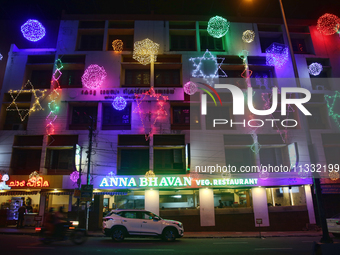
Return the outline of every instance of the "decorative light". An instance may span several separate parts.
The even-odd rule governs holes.
[[[3,56],[0,52],[0,62],[3,58]]]
[[[59,71],[63,68],[63,65],[60,59],[55,60],[55,69],[56,69],[52,76],[51,83],[53,87],[53,91],[50,93],[49,97],[50,101],[48,104],[50,111],[47,117],[46,118],[47,124],[45,128],[48,136],[50,136],[53,132],[54,134],[54,126],[53,122],[57,119],[57,114],[59,110],[59,106],[57,101],[60,97],[60,93],[58,92],[62,89],[60,89],[59,80],[63,72]]]
[[[111,178],[115,178],[116,177],[115,172],[114,174],[111,170],[106,176],[106,178],[111,179]]]
[[[34,89],[34,87],[30,81],[29,81],[19,90],[10,90],[9,92],[13,100],[7,108],[6,111],[18,111],[21,121],[24,121],[27,116],[36,111],[45,110],[41,107],[40,103],[40,99],[44,97],[47,90],[46,89],[44,90]],[[23,108],[19,108],[16,101],[21,93],[33,93],[34,99],[35,100],[32,106],[28,109]],[[24,88],[29,88],[27,87],[31,87],[31,89],[26,89]],[[40,95],[37,94],[40,93]],[[16,96],[13,95],[16,94]],[[15,108],[12,107],[14,106]]]
[[[91,64],[85,71],[81,79],[82,79],[82,83],[84,87],[91,89],[95,89],[100,88],[107,75],[105,69],[102,67],[95,64]]]
[[[190,81],[186,83],[185,83],[183,87],[184,88],[184,92],[189,95],[192,95],[196,93],[198,89],[197,84],[193,83],[195,82]]]
[[[317,22],[317,28],[320,33],[324,35],[332,35],[336,33],[339,30],[340,26],[340,18],[335,15],[327,13],[326,13],[320,17]]]
[[[71,181],[75,183],[79,178],[79,172],[77,171],[73,171],[70,175],[70,177]]]
[[[168,99],[168,97],[158,93],[157,94],[152,86],[149,90],[143,93],[139,94],[135,94],[135,98],[137,103],[137,107],[135,108],[133,112],[139,114],[141,120],[145,135],[145,140],[149,140],[152,130],[153,127],[157,121],[157,120],[163,116],[167,115],[167,113],[164,107],[165,104]],[[141,109],[141,105],[144,100],[148,97],[152,98],[156,98],[157,102],[158,108],[154,114],[155,116],[154,121],[151,120],[152,113],[151,111],[147,112],[145,112]],[[150,128],[148,132],[147,129],[145,125],[144,120],[146,116],[142,116],[144,115],[148,115],[148,119],[150,123]]]
[[[226,34],[228,32],[230,23],[225,18],[218,16],[216,16],[209,19],[207,30],[210,35],[215,38],[220,38]]]
[[[6,174],[1,175],[0,173],[0,180],[1,178],[2,182],[0,182],[0,189],[1,191],[6,189],[7,190],[11,189],[11,187],[9,187],[6,183],[7,180],[8,182],[9,178],[8,174],[4,173]]]
[[[246,79],[250,78],[253,72],[250,70],[249,69],[248,62],[247,58],[249,53],[247,50],[242,50],[242,51],[238,56],[243,60],[244,70],[241,74],[241,78],[242,77]],[[250,80],[247,80],[247,86],[250,87],[251,87],[251,83]]]
[[[310,74],[314,76],[318,76],[321,72],[323,69],[322,65],[316,62],[314,63],[313,63],[308,66],[308,70]]]
[[[117,96],[114,100],[112,104],[115,109],[120,111],[124,109],[125,109],[125,108],[127,104],[126,100],[121,96]]]
[[[263,180],[264,180],[268,179],[269,175],[270,174],[266,171],[261,170],[263,171],[261,171],[260,169],[259,174],[259,178]]]
[[[23,35],[27,40],[35,42],[40,40],[45,36],[46,32],[46,31],[43,25],[37,20],[33,20],[29,19],[26,23],[21,26],[21,31]]]
[[[283,66],[288,60],[288,48],[286,45],[273,42],[266,50],[266,64],[269,66],[274,66],[279,69],[283,67]]]
[[[251,135],[253,139],[253,143],[250,148],[255,154],[258,154],[261,148],[261,146],[258,141],[258,137],[256,133],[255,133],[257,128],[256,128],[252,131]]]
[[[231,177],[231,172],[229,171],[225,171],[227,172],[222,172],[221,174],[222,178],[226,179],[230,179]]]
[[[154,178],[156,176],[154,172],[151,170],[150,170],[146,172],[145,177],[148,178]]]
[[[194,77],[201,77],[205,80],[206,80],[209,85],[213,85],[213,79],[220,77],[227,77],[226,73],[221,69],[221,66],[224,60],[224,58],[216,57],[211,54],[212,53],[207,50],[206,51],[202,57],[190,58],[189,61],[192,61],[195,68],[192,73],[193,78]],[[218,73],[219,69],[220,70],[222,74],[220,76]],[[220,60],[220,63],[217,62],[217,60]]]
[[[147,38],[141,41],[137,41],[134,43],[133,58],[134,59],[138,61],[140,63],[144,65],[150,64],[152,62],[156,62],[156,60],[159,48],[159,44],[158,44]]]
[[[340,129],[340,123],[339,118],[340,120],[340,114],[339,114],[334,111],[335,109],[335,105],[337,101],[337,99],[340,99],[340,95],[339,91],[335,91],[335,94],[332,96],[324,95],[327,104],[328,112],[329,116],[333,119],[339,129]]]
[[[338,172],[336,172],[333,170],[329,172],[329,178],[333,181],[334,181],[338,180],[340,176]]]
[[[113,51],[114,51],[119,53],[123,51],[123,44],[122,40],[118,39],[114,40],[112,43]]]
[[[242,38],[243,42],[248,43],[250,43],[254,41],[255,36],[255,32],[251,30],[247,30],[243,32]]]
[[[36,171],[32,172],[29,176],[29,180],[30,179],[34,177],[35,178],[39,178],[40,176],[38,172]]]

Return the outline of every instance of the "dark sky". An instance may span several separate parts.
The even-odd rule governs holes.
[[[55,47],[60,18],[63,9],[68,14],[151,14],[152,10],[156,14],[183,15],[203,15],[212,16],[219,15],[228,19],[228,17],[254,17],[281,18],[281,14],[279,6],[279,0],[119,0],[31,0],[0,0],[0,53],[5,57],[0,63],[0,86],[1,86],[4,74],[10,44],[14,43],[20,48],[26,48]],[[316,19],[327,12],[340,16],[340,0],[282,0],[285,10],[288,19]],[[36,43],[30,42],[23,38],[20,31],[20,26],[29,19],[37,19],[42,22],[46,28],[47,32],[46,36],[40,41]]]

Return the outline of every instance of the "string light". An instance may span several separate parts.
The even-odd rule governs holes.
[[[73,171],[70,175],[70,177],[71,181],[75,183],[79,178],[79,172],[77,171]]]
[[[336,172],[333,170],[329,172],[329,178],[333,181],[334,181],[338,180],[340,176],[338,172]]]
[[[326,13],[320,17],[317,22],[317,28],[320,33],[324,35],[332,35],[336,33],[339,29],[340,23],[340,18],[335,15],[327,13]]]
[[[145,177],[148,178],[154,178],[156,176],[154,172],[151,170],[150,170],[146,172]]]
[[[3,56],[0,52],[0,62],[3,58]]]
[[[198,89],[197,84],[193,83],[195,82],[190,81],[186,83],[185,83],[183,87],[184,88],[184,92],[189,95],[192,95],[196,93]]]
[[[91,64],[85,71],[81,79],[82,81],[83,86],[90,89],[95,89],[100,88],[107,75],[105,69],[102,67],[95,64]]]
[[[283,66],[288,60],[288,48],[286,45],[273,42],[266,50],[266,64],[269,66],[274,66],[279,69],[283,67]]]
[[[49,98],[50,100],[48,104],[49,109],[50,111],[46,118],[47,123],[45,127],[47,135],[52,136],[50,135],[54,133],[54,124],[53,124],[57,118],[57,116],[59,109],[58,99],[60,98],[60,87],[59,80],[63,72],[59,71],[63,68],[63,65],[60,59],[55,60],[55,71],[52,76],[51,83],[53,87],[53,91],[49,94]]]
[[[190,58],[189,61],[192,61],[195,68],[192,73],[193,78],[194,77],[201,77],[205,80],[206,80],[209,85],[213,85],[213,79],[220,77],[227,77],[226,73],[221,69],[221,65],[223,64],[224,58],[218,57],[213,56],[207,49],[206,51],[202,57]],[[222,74],[220,76],[218,73],[219,69]],[[221,60],[219,64],[217,60]]]
[[[314,76],[318,76],[322,71],[323,70],[323,66],[319,63],[315,62],[316,63],[313,63],[308,66],[308,70],[310,74]]]
[[[335,93],[333,96],[325,95],[324,96],[327,104],[328,112],[329,116],[333,119],[339,129],[340,129],[340,125],[339,118],[340,120],[340,115],[334,111],[335,109],[335,104],[337,101],[337,99],[340,99],[340,95],[339,91],[335,91]]]
[[[122,52],[123,50],[123,44],[122,40],[118,39],[114,40],[112,43],[113,51],[114,51],[118,53]]]
[[[35,178],[39,178],[40,176],[38,172],[36,171],[32,172],[29,176],[29,180],[30,179],[34,177]]]
[[[115,109],[120,111],[124,109],[125,109],[125,108],[127,104],[126,100],[122,97],[121,96],[117,96],[114,100],[112,104]]]
[[[138,61],[140,63],[144,65],[150,64],[152,62],[156,62],[156,60],[159,48],[159,44],[158,44],[147,38],[141,41],[137,41],[134,43],[133,58],[134,59]]]
[[[24,37],[28,40],[34,42],[41,40],[45,35],[46,33],[46,31],[43,25],[37,20],[35,20],[29,19],[26,23],[21,26],[21,31]]]
[[[230,23],[225,18],[218,16],[216,16],[209,19],[207,30],[210,35],[215,38],[220,38],[226,34],[228,32]]]
[[[139,94],[135,94],[136,101],[138,106],[134,109],[134,113],[138,113],[140,117],[144,131],[146,141],[148,141],[151,135],[153,126],[154,126],[158,119],[168,114],[164,108],[164,106],[168,99],[168,97],[158,93],[157,94],[152,86],[149,90],[143,93]],[[152,98],[156,98],[157,102],[158,108],[154,114],[155,116],[153,123],[151,120],[151,116],[152,114],[150,111],[145,113],[141,108],[141,106],[142,102],[148,97]],[[146,130],[146,128],[145,124],[143,120],[144,119],[143,115],[145,115],[148,114],[149,120],[151,126],[149,131]]]
[[[111,178],[115,178],[116,177],[115,172],[114,174],[111,170],[106,176],[106,178],[111,179]]]
[[[243,42],[248,43],[250,43],[254,41],[255,36],[255,32],[251,30],[247,30],[243,32],[242,38]]]
[[[22,90],[10,90],[9,92],[13,100],[7,108],[6,111],[17,111],[22,122],[23,121],[24,121],[27,116],[36,111],[44,110],[40,104],[40,100],[44,97],[47,90],[46,89],[44,90],[34,89],[34,87],[30,81],[29,81],[20,89]],[[21,93],[32,93],[34,97],[34,101],[33,105],[29,108],[19,108],[16,101]],[[32,88],[30,89],[24,89],[28,87],[28,86]],[[40,93],[40,95],[36,94]],[[16,94],[16,96],[13,95]]]

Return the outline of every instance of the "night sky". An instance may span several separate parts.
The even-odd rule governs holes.
[[[0,52],[4,57],[0,64],[0,85],[1,87],[7,60],[7,55],[11,44],[15,43],[18,48],[44,48],[55,47],[56,43],[60,17],[63,10],[68,14],[151,14],[186,15],[203,15],[212,16],[219,15],[226,18],[231,17],[251,18],[252,17],[281,18],[281,14],[278,0],[179,0],[123,0],[119,1],[115,0],[59,0],[55,1],[45,0],[41,1],[35,0],[1,0],[0,9],[0,30],[1,34],[0,47]],[[317,18],[327,12],[340,16],[340,0],[282,0],[285,10],[288,19],[314,19],[316,24]],[[42,40],[35,43],[24,39],[20,31],[21,25],[25,23],[29,19],[37,19],[42,22],[46,29],[46,35]]]

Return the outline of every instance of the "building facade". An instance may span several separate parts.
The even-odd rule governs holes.
[[[43,215],[47,208],[62,206],[72,213],[76,204],[74,189],[78,187],[77,181],[69,178],[74,171],[75,143],[81,147],[81,184],[86,184],[89,170],[89,182],[94,188],[91,222],[95,229],[101,225],[103,211],[115,208],[145,208],[163,217],[182,221],[187,231],[253,231],[260,227],[267,230],[302,230],[308,224],[316,224],[315,218],[311,175],[299,172],[299,165],[311,165],[308,151],[314,151],[320,168],[324,169],[324,189],[333,196],[337,196],[337,175],[329,179],[329,163],[339,170],[338,150],[340,146],[339,126],[334,115],[338,111],[335,105],[330,114],[328,96],[336,100],[337,78],[340,74],[338,36],[322,36],[311,21],[291,22],[289,27],[301,85],[312,93],[311,99],[304,105],[313,115],[305,117],[296,106],[288,106],[287,114],[282,117],[280,105],[269,117],[281,121],[257,127],[259,121],[249,125],[249,119],[265,120],[268,116],[254,116],[247,109],[245,117],[233,115],[234,107],[230,91],[218,90],[223,105],[216,106],[211,98],[207,98],[207,115],[202,114],[201,101],[207,90],[202,89],[190,96],[185,92],[185,84],[194,78],[199,82],[212,85],[224,82],[224,77],[246,93],[248,87],[253,88],[253,100],[257,109],[268,109],[273,97],[272,87],[296,87],[290,58],[280,67],[266,64],[266,50],[274,43],[289,45],[282,24],[273,22],[248,23],[239,21],[231,21],[228,33],[220,38],[214,38],[207,33],[207,17],[152,17],[96,17],[64,15],[60,23],[56,48],[19,49],[13,44],[10,50],[1,96],[0,133],[2,176],[8,173],[7,188],[0,193],[0,201],[3,207],[17,208],[12,202],[29,197],[37,214]],[[156,61],[143,65],[133,58],[134,43],[147,38],[159,45]],[[236,168],[256,166],[289,166],[289,175],[268,174],[264,171],[249,173],[226,173],[218,168],[230,165]],[[105,69],[106,75],[101,84],[102,70],[94,70],[94,76],[82,81],[82,76],[91,65],[97,65]],[[223,112],[228,120],[239,124],[213,126],[213,119],[222,119],[216,112]],[[324,66],[319,76],[312,76],[307,69],[314,61]],[[255,36],[251,44],[241,39],[245,30],[254,30]],[[113,42],[118,39],[124,43],[122,51],[114,51]],[[113,106],[114,99],[124,97],[125,107]],[[296,121],[297,125],[286,127],[281,122],[284,118]],[[306,130],[311,134],[313,147],[307,145]],[[292,164],[298,171],[291,171]],[[92,122],[92,136],[89,130]]]

